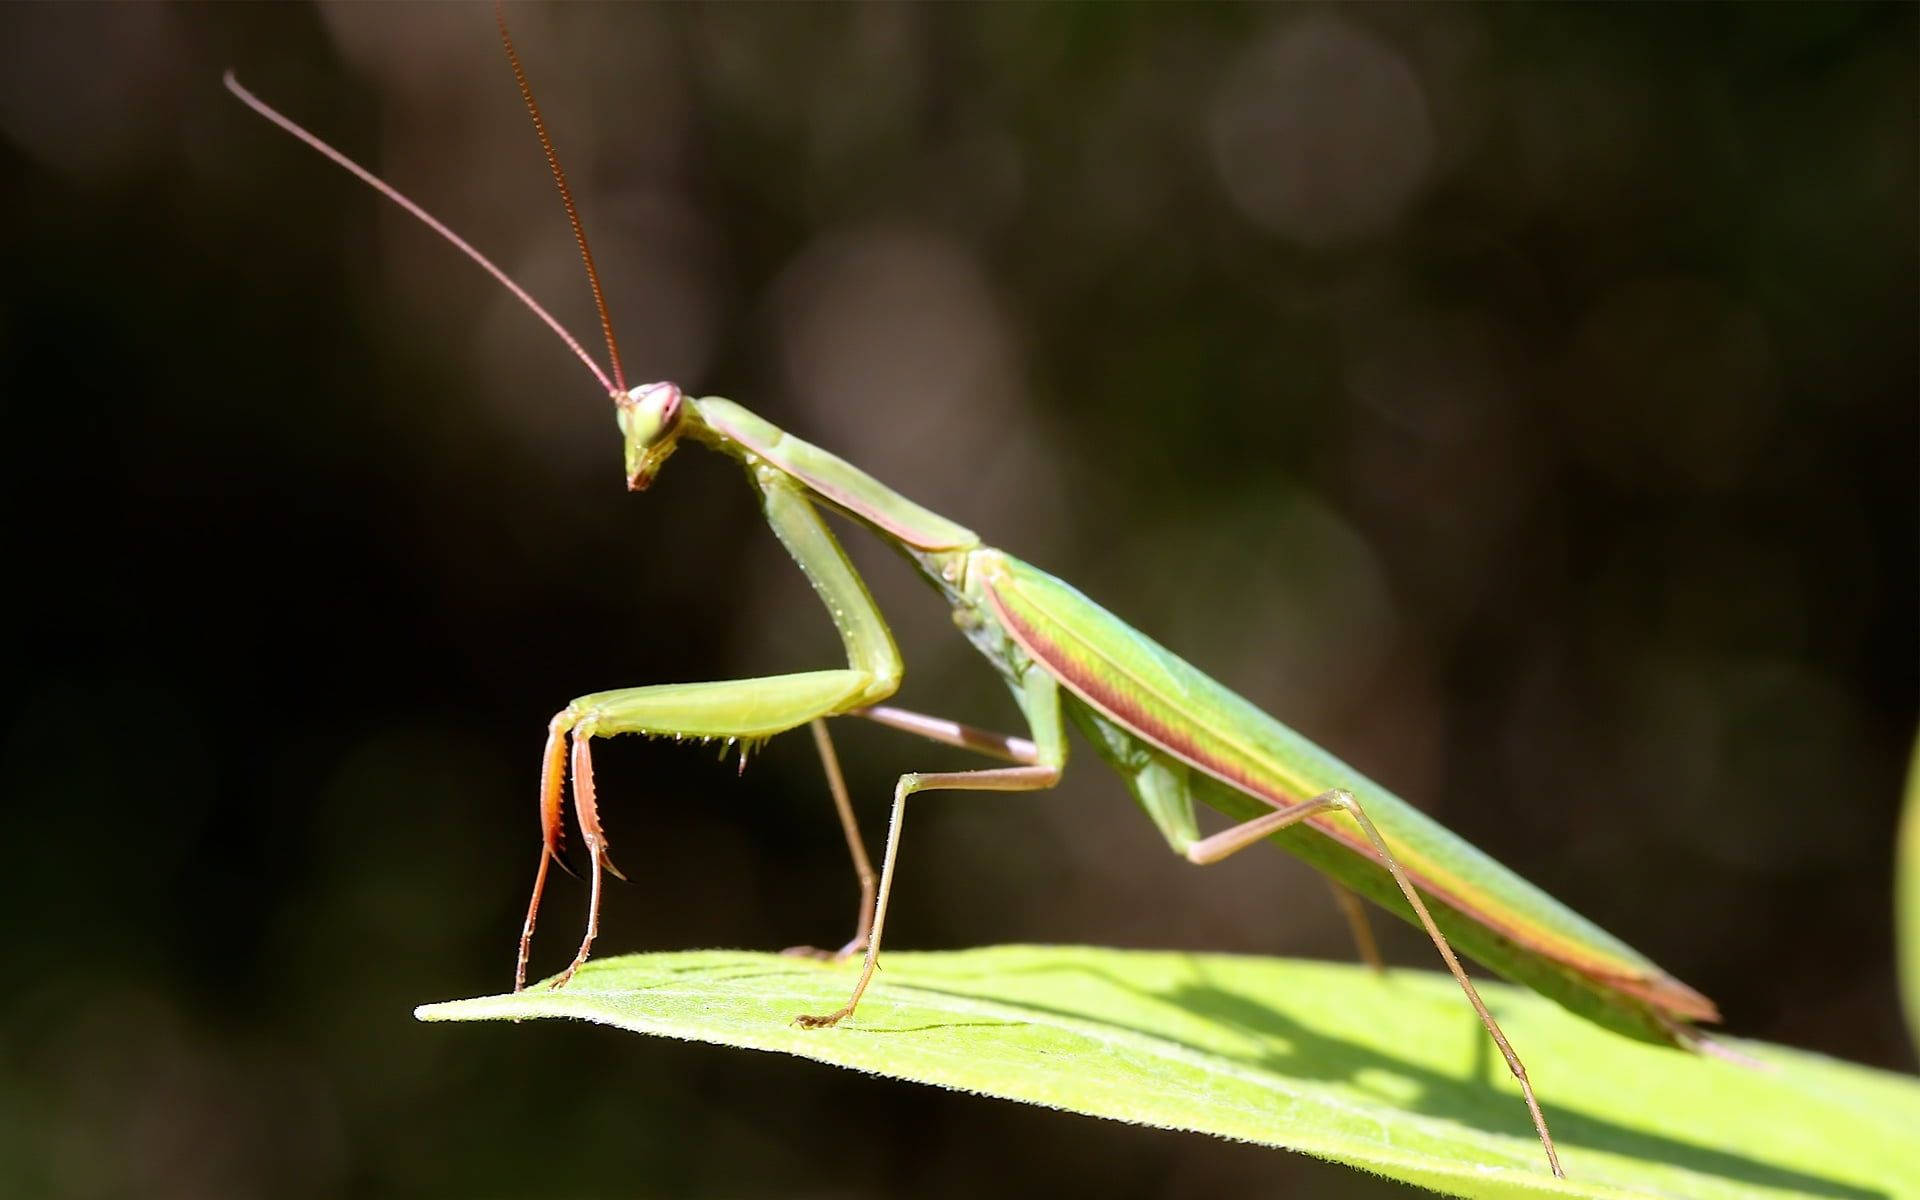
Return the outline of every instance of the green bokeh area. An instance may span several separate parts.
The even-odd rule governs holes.
[[[511,5],[508,13],[595,247],[629,375],[732,398],[1071,584],[1714,999],[1729,1035],[1893,1072],[1914,1069],[1893,963],[1893,832],[1920,707],[1920,259],[1915,5],[1848,3],[1683,5]],[[0,4],[0,550],[14,616],[0,663],[0,1198],[30,1200],[392,1197],[1393,1196],[1408,1186],[1306,1155],[570,1022],[425,1027],[415,1006],[507,987],[535,866],[538,761],[548,719],[587,692],[839,666],[841,644],[732,465],[688,446],[643,496],[627,495],[607,398],[548,332],[430,233],[233,101],[224,70],[384,175],[489,253],[599,351],[576,250],[484,5]],[[888,923],[890,953],[1045,943],[1352,963],[1348,929],[1314,873],[1265,849],[1199,871],[1174,855],[1079,741],[1059,790],[1036,796],[934,794],[913,803]],[[844,943],[858,891],[807,736],[735,761],[667,741],[615,739],[595,748],[602,820],[630,885],[609,885],[598,946],[604,954]],[[904,706],[1015,733],[1017,713],[938,601],[885,544],[835,522],[901,644]],[[1332,1084],[1421,1123],[1469,1077],[1504,1161],[1533,1169],[1500,1072],[1359,1042]],[[979,761],[853,721],[834,724],[855,807],[876,850],[896,777]],[[578,943],[587,889],[556,875],[532,954],[536,974],[558,970]],[[1544,1044],[1515,1035],[1587,1153],[1589,1104]],[[1682,1139],[1737,1181],[1776,1147]],[[1390,964],[1438,969],[1417,932],[1376,922]],[[1451,1052],[1481,1054],[1450,1003]],[[1274,1055],[1299,1049],[1250,1009]],[[1795,1152],[1791,1170],[1859,1183]]]
[[[1718,1198],[1902,1196],[1920,1192],[1911,1134],[1920,1124],[1920,1082],[1759,1043],[1729,1044],[1750,1066],[1629,1042],[1574,1019],[1527,991],[1494,986],[1485,997],[1513,1041],[1547,1068],[1529,1071],[1558,1140],[1567,1179],[1557,1181],[1546,1168],[1518,1093],[1449,976],[1400,970],[1384,977],[1358,967],[1249,958],[1054,947],[1002,947],[956,953],[887,955],[886,968],[856,1014],[831,1030],[798,1030],[794,1015],[837,1009],[857,964],[831,969],[781,956],[715,952],[623,957],[589,964],[569,986],[424,1006],[416,1014],[428,1022],[573,1018],[646,1033],[795,1055],[862,1071],[1112,1119],[1298,1150],[1452,1195],[1475,1197]]]

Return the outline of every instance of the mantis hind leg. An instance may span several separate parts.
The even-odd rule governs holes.
[[[1200,836],[1194,814],[1195,786],[1203,780],[1184,764],[1152,750],[1127,731],[1083,704],[1069,709],[1100,754],[1120,773],[1135,797],[1174,850],[1198,865],[1211,865],[1310,817],[1337,810],[1346,813],[1361,829],[1464,993],[1518,1082],[1553,1174],[1563,1176],[1556,1150],[1524,1068],[1406,874],[1358,802],[1348,791],[1333,789],[1309,800],[1276,809],[1207,837]],[[1354,928],[1365,956],[1372,937],[1363,919]],[[1351,893],[1337,883],[1334,890],[1350,914],[1357,905]]]
[[[1518,1084],[1554,1176],[1564,1177],[1555,1146],[1523,1065],[1479,994],[1415,888],[1358,801],[1349,792],[1334,788],[1312,799],[1281,808],[1182,847],[1186,858],[1198,865],[1214,864],[1282,829],[1319,814],[1339,810],[1353,819],[1361,828],[1493,1040]]]
[[[1376,973],[1384,973],[1385,965],[1371,928],[1365,908],[1357,894],[1337,881],[1327,879],[1328,885],[1347,922],[1360,960]]]

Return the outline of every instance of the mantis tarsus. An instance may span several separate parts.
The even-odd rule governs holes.
[[[1562,1175],[1558,1155],[1523,1065],[1461,966],[1453,947],[1594,1021],[1635,1038],[1697,1049],[1713,1048],[1689,1023],[1718,1017],[1710,1001],[1401,800],[1108,613],[1075,589],[888,488],[863,471],[722,398],[692,398],[670,382],[627,388],[593,262],[561,170],[502,22],[501,35],[574,226],[607,339],[613,377],[498,267],[405,197],[244,90],[228,75],[226,84],[241,100],[406,208],[494,275],[563,339],[611,396],[624,442],[627,487],[644,491],[683,440],[698,443],[740,462],[774,532],[814,588],[844,642],[846,667],[775,676],[621,689],[582,696],[549,723],[540,786],[541,850],[516,964],[516,990],[524,986],[532,933],[549,866],[557,857],[566,780],[571,777],[574,814],[591,862],[589,917],[577,954],[552,986],[564,986],[586,960],[597,931],[603,873],[613,869],[598,816],[590,749],[593,738],[625,733],[756,743],[804,725],[813,731],[861,882],[862,904],[854,937],[830,959],[864,956],[851,996],[838,1011],[795,1019],[809,1029],[834,1025],[854,1013],[875,972],[909,797],[924,791],[1038,791],[1055,785],[1066,765],[1069,719],[1123,780],[1174,851],[1196,864],[1212,864],[1262,840],[1277,842],[1328,875],[1354,918],[1350,888],[1425,931],[1517,1079],[1551,1170]],[[883,705],[901,683],[904,664],[883,616],[821,515],[821,505],[850,518],[903,553],[950,606],[955,623],[1006,682],[1027,725],[1026,738],[997,734]],[[899,777],[878,878],[867,861],[825,722],[850,714],[998,759],[1006,765]],[[1221,832],[1201,835],[1195,800],[1240,821]]]

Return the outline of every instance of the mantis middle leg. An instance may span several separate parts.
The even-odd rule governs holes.
[[[896,783],[887,840],[861,971],[848,1002],[830,1014],[797,1016],[795,1023],[805,1028],[819,1028],[833,1025],[854,1013],[876,970],[890,894],[895,873],[907,799],[915,793],[934,790],[1007,792],[1045,790],[1058,783],[1065,763],[1065,741],[1057,684],[1043,671],[1034,668],[1024,678],[1016,697],[1031,729],[1033,761],[1022,765],[955,772],[903,774]],[[950,722],[891,711],[877,720],[959,745],[967,733],[980,733]],[[921,722],[952,729],[953,737],[945,736],[912,726]],[[887,717],[897,714],[907,719],[901,722]]]
[[[574,700],[549,722],[540,793],[541,851],[516,963],[516,991],[524,988],[531,939],[549,867],[557,856],[566,775],[572,773],[575,816],[591,860],[591,892],[587,927],[575,959],[554,983],[562,987],[586,960],[597,931],[603,871],[614,870],[599,820],[589,745],[592,737],[629,733],[754,743],[815,720],[875,704],[897,690],[903,667],[891,635],[865,585],[799,485],[778,471],[763,466],[749,470],[770,526],[805,574],[840,632],[849,663],[842,669],[699,683],[659,685],[595,693]]]
[[[854,935],[835,952],[804,944],[786,948],[783,955],[838,962],[864,951],[873,924],[878,879],[865,848],[826,720],[816,718],[811,724],[817,750],[854,867],[860,896]],[[847,714],[943,744],[1023,766],[1037,763],[1037,750],[1031,740],[993,732],[950,720],[889,706],[873,706]]]

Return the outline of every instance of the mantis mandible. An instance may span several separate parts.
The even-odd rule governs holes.
[[[614,869],[598,816],[591,747],[594,739],[629,733],[754,744],[806,725],[813,733],[860,880],[862,901],[855,935],[832,959],[863,958],[851,995],[835,1012],[796,1018],[803,1028],[829,1027],[854,1014],[875,973],[909,798],[930,791],[1029,792],[1054,787],[1066,767],[1069,721],[1119,776],[1174,851],[1196,864],[1213,864],[1259,842],[1273,841],[1329,876],[1372,959],[1355,892],[1425,931],[1517,1081],[1551,1171],[1564,1174],[1526,1070],[1460,963],[1457,950],[1601,1025],[1638,1039],[1709,1051],[1715,1048],[1689,1023],[1718,1018],[1712,1002],[1371,780],[1129,626],[1069,585],[906,498],[858,468],[723,398],[690,396],[672,382],[626,387],[598,277],[561,168],[502,20],[501,36],[574,228],[606,337],[611,378],[567,331],[491,261],[405,197],[226,77],[235,96],[424,221],[502,283],[572,348],[611,398],[624,444],[626,487],[645,491],[680,444],[694,442],[740,463],[774,534],[806,576],[844,642],[845,667],[753,678],[623,688],[582,696],[549,722],[539,786],[540,853],[516,962],[515,988],[522,989],[540,899],[559,848],[566,786],[591,866],[588,923],[574,959],[551,986],[565,986],[588,957],[597,932],[604,873]],[[884,617],[820,513],[824,506],[903,552],[950,608],[955,624],[1008,686],[1027,728],[1025,737],[1002,735],[884,705],[900,685],[905,665]],[[1004,765],[898,777],[878,878],[866,858],[827,730],[828,718],[857,716],[999,760]],[[1240,822],[1203,837],[1194,810],[1197,801]]]

